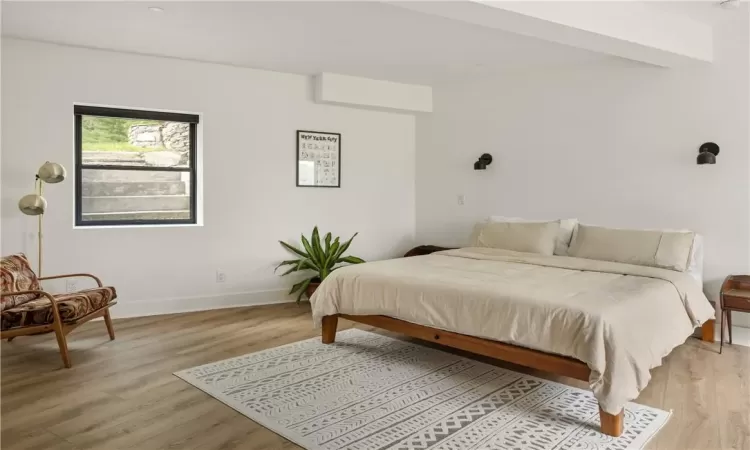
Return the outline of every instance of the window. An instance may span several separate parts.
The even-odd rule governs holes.
[[[119,109],[76,105],[74,109],[75,121],[76,183],[75,222],[77,226],[164,224],[197,224],[196,197],[197,188],[196,165],[196,130],[199,119],[197,115],[150,111]]]

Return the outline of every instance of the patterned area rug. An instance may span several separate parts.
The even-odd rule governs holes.
[[[542,450],[592,449],[627,450],[641,449],[666,422],[670,414],[664,411],[632,403],[627,405],[625,431],[621,437],[613,438],[599,433],[598,405],[591,392],[525,375],[441,351],[364,331],[353,329],[337,333],[336,344],[324,345],[316,338],[178,372],[177,376],[228,405],[244,415],[307,449],[398,449],[465,450],[482,449]]]

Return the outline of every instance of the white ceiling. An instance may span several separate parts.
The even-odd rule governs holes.
[[[383,3],[367,2],[170,2],[161,3],[125,2],[15,2],[3,1],[2,35],[58,43],[196,60],[304,74],[312,74],[324,71],[396,81],[430,84],[476,76],[485,76],[507,70],[551,68],[584,64],[630,64],[622,60],[587,51],[415,12]],[[148,6],[162,6],[165,10],[160,13],[149,11]]]

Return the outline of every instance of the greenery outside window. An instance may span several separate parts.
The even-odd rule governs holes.
[[[174,224],[197,224],[196,197],[197,189],[196,162],[196,136],[199,119],[197,115],[76,105],[74,109],[75,125],[75,169],[76,173],[75,226]]]

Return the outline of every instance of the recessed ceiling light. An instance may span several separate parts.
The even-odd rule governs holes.
[[[159,13],[164,11],[164,9],[160,7],[152,6],[147,8],[150,10],[148,11],[157,12]]]

